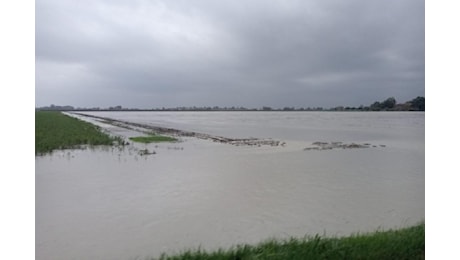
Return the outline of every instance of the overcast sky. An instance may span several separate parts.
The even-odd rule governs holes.
[[[424,0],[323,0],[319,1],[303,0],[265,0],[225,1],[205,0],[132,1],[112,0],[102,1],[36,0],[36,106],[59,105],[71,105],[77,107],[105,107],[118,105],[140,108],[191,106],[299,107],[360,106],[394,96],[399,103],[424,95],[425,74]]]

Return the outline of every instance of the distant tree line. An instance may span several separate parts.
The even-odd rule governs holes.
[[[82,111],[425,111],[425,98],[420,96],[404,103],[398,103],[394,97],[390,97],[382,101],[376,101],[368,106],[350,107],[339,106],[327,109],[320,107],[304,107],[298,108],[294,107],[274,108],[266,106],[259,108],[234,107],[236,106],[228,107],[211,106],[200,107],[192,106],[194,107],[157,108],[147,109],[125,108],[119,105],[114,107],[102,108],[97,107],[93,108],[75,108],[71,106],[57,106],[53,105],[46,107],[35,108],[38,110],[48,110],[69,111],[73,110]]]
[[[425,98],[420,96],[404,103],[397,103],[395,97],[390,97],[385,100],[381,102],[377,101],[368,106],[350,107],[345,107],[341,106],[329,109],[333,111],[425,111]]]
[[[425,111],[425,98],[419,96],[410,101],[404,102],[406,103],[397,104],[395,98],[391,97],[381,102],[375,102],[368,108],[372,111]]]
[[[51,106],[48,106],[36,108],[36,110],[41,110],[58,111],[65,111],[74,110],[74,107],[72,106],[57,106],[53,104],[49,105]]]

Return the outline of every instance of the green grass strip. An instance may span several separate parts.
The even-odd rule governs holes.
[[[216,251],[210,252],[201,249],[185,251],[177,255],[172,255],[162,254],[160,259],[171,259],[175,260],[184,259],[190,260],[195,259],[424,259],[425,249],[425,227],[423,223],[415,226],[398,230],[381,231],[377,231],[373,233],[359,234],[341,238],[323,238],[318,235],[314,237],[300,239],[294,238],[282,241],[270,240],[254,246],[250,245],[240,245],[226,250],[220,249]]]
[[[36,111],[35,116],[35,154],[41,154],[50,152],[57,149],[61,149],[74,148],[80,145],[111,145],[116,141],[121,142],[120,138],[108,136],[108,134],[102,133],[98,127],[89,123],[63,114],[59,112],[51,111]]]
[[[160,142],[174,142],[178,140],[176,139],[171,137],[158,135],[150,135],[148,136],[130,137],[129,139],[135,142],[145,143]]]

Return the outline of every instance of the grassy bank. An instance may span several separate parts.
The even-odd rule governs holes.
[[[227,250],[219,250],[212,252],[207,252],[203,250],[190,250],[177,255],[169,255],[163,254],[159,259],[424,259],[425,247],[425,227],[423,223],[415,226],[398,230],[381,231],[365,234],[361,234],[340,238],[323,238],[318,236],[302,239],[293,238],[285,241],[267,241],[255,246],[249,245],[240,245]]]
[[[121,139],[113,137],[101,132],[97,126],[63,114],[59,112],[49,111],[36,111],[35,116],[35,154],[41,154],[50,152],[56,149],[61,149],[72,148],[81,145],[111,145],[115,142],[121,142]]]

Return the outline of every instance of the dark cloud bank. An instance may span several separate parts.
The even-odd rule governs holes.
[[[235,106],[260,107],[265,105],[274,107],[355,106],[364,105],[393,96],[401,103],[424,94],[425,75],[424,70],[424,0],[385,1],[354,0],[296,1],[199,1],[92,1],[36,0],[36,106],[55,104],[86,107],[119,105],[140,108],[187,106]]]

